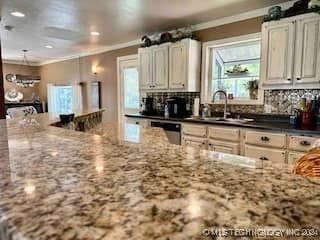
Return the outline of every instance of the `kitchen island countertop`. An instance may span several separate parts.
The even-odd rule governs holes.
[[[42,114],[33,118],[40,124],[21,127],[18,120],[0,120],[0,239],[30,240],[45,239],[195,239],[208,239],[206,229],[218,229],[222,228],[235,229],[243,228],[248,229],[262,228],[282,229],[320,228],[320,180],[292,175],[288,166],[271,164],[258,160],[168,144],[162,129],[127,124],[123,125],[103,124],[87,133],[77,132],[49,126],[51,122]]]

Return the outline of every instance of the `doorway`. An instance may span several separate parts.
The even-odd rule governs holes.
[[[118,87],[118,122],[121,123],[125,122],[125,114],[131,114],[138,113],[139,111],[140,98],[139,97],[139,68],[138,55],[130,55],[128,56],[118,57],[117,60]]]

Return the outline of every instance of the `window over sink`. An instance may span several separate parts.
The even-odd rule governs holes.
[[[263,104],[263,91],[260,87],[260,69],[261,47],[261,39],[260,34],[252,34],[248,35],[209,42],[203,44],[202,94],[202,98],[205,103],[211,103],[212,99],[213,93],[219,90],[224,90],[227,94],[229,104]],[[224,97],[222,93],[215,101],[215,103],[222,103]]]

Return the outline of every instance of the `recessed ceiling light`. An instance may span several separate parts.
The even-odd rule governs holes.
[[[90,33],[92,36],[99,36],[101,34],[98,32],[94,31]]]
[[[51,45],[46,45],[45,47],[49,49],[52,49],[54,47]]]
[[[20,17],[19,18],[25,17],[25,14],[21,12],[15,11],[16,12],[11,12],[11,16],[12,15],[16,17]]]

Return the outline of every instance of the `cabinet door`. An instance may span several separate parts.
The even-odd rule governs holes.
[[[212,140],[208,142],[208,150],[225,153],[234,154],[238,155],[239,153],[239,144],[237,143],[233,143],[221,141],[212,141]]]
[[[167,89],[168,87],[168,57],[169,59],[168,52],[168,46],[161,46],[154,49],[153,50],[153,89]]]
[[[148,48],[144,48],[146,49],[139,49],[139,63],[140,67],[139,80],[140,89],[143,90],[153,89],[152,88],[153,84],[152,77],[152,49]]]
[[[291,165],[295,164],[296,161],[300,159],[304,154],[305,156],[305,153],[297,152],[288,152],[288,164]]]
[[[171,45],[169,48],[169,88],[172,89],[183,89],[186,87],[187,81],[187,64],[188,60],[187,51],[187,43],[178,43]]]
[[[287,22],[267,24],[263,25],[262,30],[262,40],[261,73],[262,82],[263,86],[270,85],[288,85],[292,84],[293,66],[294,40],[295,29],[295,25],[293,21]]]
[[[316,16],[318,17],[303,19],[297,21],[296,47],[295,57],[295,84],[314,83],[319,83],[320,77],[320,17]]]

